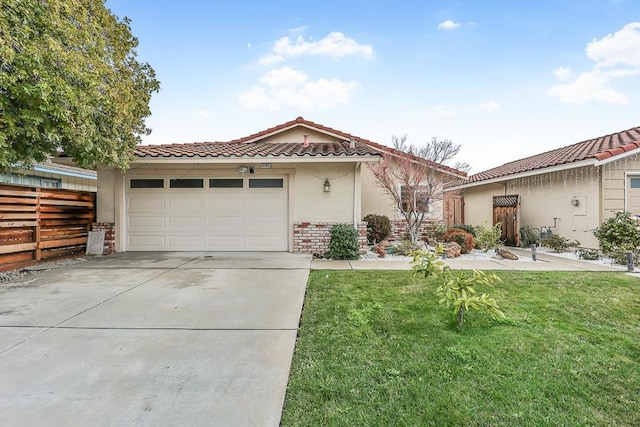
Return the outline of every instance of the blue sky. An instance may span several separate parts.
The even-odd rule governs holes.
[[[107,0],[106,5],[119,17],[129,16],[134,35],[139,38],[138,58],[153,65],[162,88],[151,102],[152,114],[147,123],[154,130],[144,143],[171,143],[233,140],[299,117],[388,145],[393,135],[407,134],[410,143],[420,144],[435,136],[463,144],[459,159],[471,163],[473,173],[540,152],[640,125],[640,0],[559,0],[519,1],[497,0],[423,1],[331,1],[311,2],[289,1]]]

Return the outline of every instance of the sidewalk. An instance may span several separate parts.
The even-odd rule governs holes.
[[[536,262],[532,262],[530,251],[518,248],[510,248],[508,249],[522,259],[522,261],[496,260],[445,259],[445,263],[453,270],[501,270],[524,271],[592,271],[627,272],[623,266],[615,267],[566,258],[542,253],[538,253]],[[324,269],[329,270],[411,270],[410,261],[376,260],[358,260],[354,261],[314,259],[311,265],[312,269],[320,270]]]

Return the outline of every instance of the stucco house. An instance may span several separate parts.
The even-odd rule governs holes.
[[[7,173],[0,173],[0,183],[47,188],[55,188],[81,191],[96,192],[97,188],[97,173],[93,170],[89,170],[69,165],[55,163],[48,159],[47,161],[34,164],[30,169],[16,169]]]
[[[106,167],[98,167],[97,228],[115,236],[115,251],[284,251],[304,253],[324,253],[328,247],[330,226],[337,223],[350,223],[359,230],[362,245],[366,245],[366,226],[362,218],[369,213],[385,214],[396,224],[395,233],[401,233],[400,216],[392,201],[375,183],[367,165],[380,161],[384,153],[401,156],[407,155],[380,144],[297,117],[293,120],[233,141],[138,146],[129,170],[125,173]],[[459,179],[466,175],[462,172],[417,158],[415,162],[426,162],[449,177]],[[432,220],[442,220],[442,206],[432,208]]]
[[[508,163],[470,176],[460,184],[451,188],[462,193],[465,223],[479,225],[484,223],[493,224],[499,221],[503,223],[503,238],[511,244],[519,245],[519,229],[525,226],[539,228],[580,242],[583,247],[598,248],[598,242],[592,233],[603,221],[620,211],[627,211],[640,216],[640,126],[630,129],[584,141]]]

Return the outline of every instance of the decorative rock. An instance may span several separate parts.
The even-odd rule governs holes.
[[[446,258],[455,258],[460,256],[461,254],[461,247],[458,243],[454,242],[450,242],[444,244]]]
[[[496,249],[497,254],[501,256],[503,258],[509,260],[518,260],[519,258],[518,256],[507,250],[503,249]]]

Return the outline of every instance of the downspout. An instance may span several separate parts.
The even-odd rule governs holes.
[[[354,193],[353,204],[353,224],[356,231],[358,228],[359,217],[358,212],[358,204],[360,193],[359,188],[360,190],[360,173],[361,163],[357,161],[354,166],[354,188],[353,195]]]

